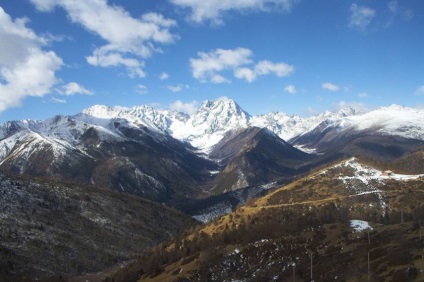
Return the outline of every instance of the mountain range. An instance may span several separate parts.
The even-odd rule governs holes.
[[[195,114],[191,115],[175,111],[157,110],[147,106],[138,106],[133,108],[93,106],[73,116],[59,116],[40,121],[27,120],[6,122],[0,128],[0,170],[7,173],[22,174],[93,185],[134,194],[153,200],[172,204],[188,198],[201,198],[228,191],[292,178],[305,173],[315,167],[344,156],[363,155],[391,161],[424,144],[424,110],[394,105],[364,113],[348,108],[333,112],[326,112],[312,117],[291,116],[278,112],[255,116],[250,115],[235,102],[227,98],[221,98],[217,100],[203,102]]]
[[[171,111],[158,110],[145,106],[131,108],[94,106],[72,116],[57,116],[41,121],[26,120],[6,122],[0,126],[0,239],[0,281],[18,281],[35,278],[56,281],[65,276],[74,281],[131,281],[142,278],[148,281],[204,281],[205,277],[212,281],[226,281],[226,277],[242,281],[266,281],[290,279],[289,266],[295,262],[299,267],[293,278],[307,280],[308,263],[304,248],[313,249],[315,255],[328,258],[329,262],[319,263],[317,272],[323,280],[334,279],[327,270],[337,263],[338,275],[349,280],[350,274],[342,264],[359,262],[363,266],[361,259],[366,249],[361,242],[346,234],[353,232],[348,221],[359,219],[386,224],[397,224],[405,211],[409,225],[383,227],[374,225],[376,239],[391,236],[386,245],[373,245],[374,265],[379,267],[376,277],[390,277],[392,271],[402,279],[403,266],[381,253],[384,248],[404,254],[407,262],[417,261],[413,248],[423,248],[417,242],[416,223],[421,220],[424,158],[424,110],[393,105],[368,112],[359,112],[349,108],[309,117],[280,113],[252,116],[230,99],[222,98],[214,101],[204,101],[194,115]],[[414,233],[413,241],[401,240],[399,246],[395,236],[406,232]],[[84,277],[68,277],[108,268],[113,267]],[[362,269],[359,277],[366,279]]]

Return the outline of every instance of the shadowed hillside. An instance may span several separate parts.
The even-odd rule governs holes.
[[[121,262],[136,258],[147,249],[172,238],[195,223],[182,213],[132,195],[104,190],[88,186],[85,187],[42,180],[9,178],[3,174],[0,178],[0,281],[19,280],[24,277],[39,277],[78,274],[101,270]]]

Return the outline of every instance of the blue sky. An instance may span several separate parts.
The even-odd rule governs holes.
[[[0,0],[0,122],[17,119],[42,119],[58,114],[75,114],[94,104],[130,106],[147,104],[161,109],[173,109],[191,112],[204,100],[226,96],[235,100],[249,113],[256,114],[278,111],[308,115],[349,105],[368,109],[395,104],[413,107],[423,107],[424,100],[424,0],[363,1],[315,0],[125,0],[118,1],[93,0]]]

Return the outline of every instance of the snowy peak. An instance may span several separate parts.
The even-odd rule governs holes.
[[[96,105],[84,110],[79,114],[71,117],[59,116],[43,121],[27,121],[11,122],[4,124],[0,127],[0,140],[25,128],[54,138],[63,139],[72,144],[89,127],[102,127],[109,131],[114,131],[115,122],[134,128],[146,127],[160,134],[170,134],[173,138],[189,143],[200,151],[208,152],[230,131],[252,127],[266,128],[285,140],[297,146],[302,146],[307,149],[317,149],[314,145],[319,143],[318,138],[324,138],[328,140],[336,140],[340,134],[360,132],[364,131],[377,133],[381,135],[395,135],[411,139],[424,140],[424,110],[393,105],[365,113],[351,107],[346,107],[336,111],[329,111],[309,117],[302,117],[298,115],[290,116],[281,112],[274,112],[262,115],[252,116],[241,108],[236,102],[228,98],[224,97],[214,100],[207,100],[202,103],[195,114],[191,115],[179,112],[166,110],[159,110],[145,105],[131,108]]]
[[[348,106],[348,107],[343,108],[338,111],[337,114],[340,116],[344,117],[357,115],[363,113],[363,112]]]
[[[84,110],[83,109],[82,114],[88,115],[96,118],[109,119],[113,118],[118,117],[125,108],[119,107],[110,107],[103,105],[94,105]]]
[[[225,126],[239,125],[247,125],[250,115],[246,112],[236,103],[234,101],[227,98],[221,98],[212,102],[208,100],[202,103],[202,104],[196,113],[193,117],[192,124],[195,126],[200,125],[206,123],[216,128],[221,128]]]
[[[346,130],[353,129],[361,131],[365,130],[374,129],[379,133],[385,135],[393,135],[420,140],[424,140],[424,110],[409,108],[396,105],[393,105],[389,107],[384,107],[364,114],[352,116],[348,116],[338,121],[340,128],[344,128]]]
[[[232,100],[227,98],[221,98],[216,100],[203,102],[195,114],[185,121],[179,120],[172,124],[168,130],[174,138],[188,142],[193,146],[204,152],[207,152],[224,137],[226,133],[232,130],[249,127],[248,126],[251,116],[246,112],[236,103]]]

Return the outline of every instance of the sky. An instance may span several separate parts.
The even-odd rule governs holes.
[[[411,107],[424,107],[424,1],[420,0],[312,0],[83,0],[0,0],[0,122],[21,119],[44,119],[58,114],[73,115],[95,104],[130,107],[141,105],[148,105],[158,109],[169,109],[193,113],[202,101],[226,97],[233,99],[245,110],[253,115],[276,111],[307,116],[348,106],[368,110],[393,104]]]

